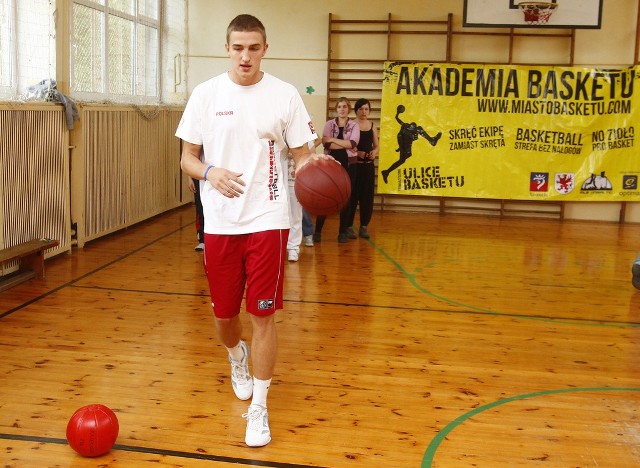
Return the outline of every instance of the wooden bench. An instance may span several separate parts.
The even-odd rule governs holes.
[[[35,277],[40,278],[44,278],[44,251],[59,245],[58,240],[46,239],[35,239],[17,245],[0,250],[0,265],[4,266],[5,264],[16,260],[20,262],[18,271],[4,277],[0,277],[0,291],[3,291],[20,283]]]

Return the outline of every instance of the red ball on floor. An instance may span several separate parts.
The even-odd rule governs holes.
[[[94,404],[82,407],[75,411],[68,422],[66,432],[66,437],[69,444],[76,452],[85,457],[96,457],[105,454],[110,451],[117,438],[119,430],[119,422],[114,412],[109,408],[100,404]]]

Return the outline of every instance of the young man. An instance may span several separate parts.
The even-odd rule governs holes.
[[[295,87],[260,70],[261,61],[268,48],[265,29],[261,21],[250,15],[239,15],[228,25],[225,48],[230,59],[230,70],[197,86],[191,95],[176,133],[184,141],[180,167],[188,175],[199,180],[205,220],[205,266],[218,336],[229,352],[233,390],[240,400],[252,399],[247,414],[246,445],[263,446],[271,441],[267,412],[267,394],[275,367],[277,342],[274,313],[283,306],[282,291],[288,232],[290,227],[287,192],[287,163],[282,150],[288,146],[298,169],[312,158],[324,158],[310,153],[308,142],[318,138],[301,98]],[[246,286],[246,307],[251,316],[252,330],[251,354],[254,377],[250,376],[248,362],[249,348],[243,340],[239,312]],[[206,158],[199,159],[202,149]]]

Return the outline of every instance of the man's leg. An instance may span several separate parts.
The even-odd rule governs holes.
[[[227,348],[232,348],[238,344],[241,338],[242,330],[242,326],[238,315],[234,317],[227,319],[216,318],[215,320],[217,333],[220,340]]]
[[[276,311],[283,308],[283,284],[285,272],[284,263],[289,230],[278,230],[253,233],[245,261],[247,277],[246,307],[251,316],[252,324],[252,362],[254,375],[253,382],[253,397],[247,413],[243,415],[247,420],[245,443],[252,448],[267,445],[271,440],[267,407],[267,397],[275,366],[277,350],[277,338],[275,318]]]
[[[231,365],[231,374],[233,390],[239,400],[246,400],[252,397],[253,391],[253,380],[250,374],[248,365],[249,351],[245,342],[241,340],[242,332],[242,326],[238,314],[234,317],[230,318],[216,318],[215,320],[217,333],[220,340],[227,349],[229,353],[229,361]]]
[[[275,366],[277,353],[277,334],[274,315],[260,317],[252,315],[253,334],[251,343],[252,353],[252,363],[254,376],[261,380],[268,380],[272,378]]]
[[[252,362],[254,374],[253,383],[253,397],[247,413],[243,415],[247,420],[247,428],[245,438],[245,442],[248,446],[255,447],[263,446],[269,443],[271,439],[267,408],[267,397],[275,366],[277,351],[277,337],[274,314],[266,316],[252,316],[253,335],[251,344],[252,350]]]
[[[216,305],[213,308],[216,330],[220,342],[227,348],[231,367],[231,381],[234,392],[240,400],[247,400],[252,397],[253,383],[249,370],[249,350],[245,342],[241,340],[242,328],[239,313],[244,292],[245,280],[244,268],[242,264],[242,256],[246,244],[247,236],[228,236],[205,234],[205,247],[204,264],[211,295],[211,303]]]

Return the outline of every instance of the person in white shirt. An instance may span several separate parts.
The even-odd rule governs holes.
[[[218,336],[229,352],[233,390],[240,400],[252,399],[248,412],[243,415],[247,420],[245,443],[250,446],[264,446],[271,440],[267,409],[267,395],[276,362],[277,339],[274,313],[283,307],[283,283],[287,241],[290,225],[287,189],[287,162],[282,151],[288,147],[298,169],[313,158],[320,159],[326,156],[312,154],[307,144],[318,138],[299,93],[293,86],[261,70],[261,61],[268,48],[265,29],[260,20],[244,13],[233,19],[228,26],[225,48],[230,59],[231,70],[196,86],[188,101],[175,135],[184,140],[180,167],[188,175],[199,180],[205,223],[204,261]],[[243,340],[239,312],[246,288],[246,310],[250,313],[252,326],[251,359],[253,379],[249,371],[249,348]],[[199,160],[202,149],[205,157]]]
[[[297,198],[295,191],[295,178],[296,166],[292,156],[287,149],[288,159],[288,183],[290,206],[290,213],[291,225],[287,249],[289,262],[297,262],[299,258],[300,246],[304,236],[305,246],[313,246],[313,242],[312,238],[313,232],[313,223],[310,216],[303,208]],[[311,151],[315,152],[316,148],[323,142],[318,137],[313,143],[309,143]]]

